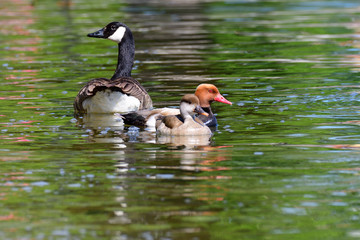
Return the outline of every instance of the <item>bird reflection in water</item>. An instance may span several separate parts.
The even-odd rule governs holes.
[[[157,136],[156,142],[160,144],[166,144],[171,148],[178,148],[193,149],[202,146],[206,146],[210,145],[211,141],[211,136],[207,135],[197,135],[193,136],[193,135],[188,136],[184,135],[177,136],[163,135],[159,135],[161,136]]]
[[[79,118],[77,118],[77,125],[82,128],[86,129],[90,137],[90,141],[94,142],[111,143],[118,145],[121,138],[121,148],[126,147],[122,144],[125,142],[142,142],[149,143],[166,144],[169,149],[198,149],[211,144],[211,136],[207,135],[189,136],[168,136],[166,135],[156,136],[155,132],[141,129],[134,126],[125,126],[122,117],[118,112],[113,114],[86,114]]]
[[[81,128],[100,129],[105,129],[109,128],[113,130],[124,130],[124,123],[122,118],[120,114],[116,113],[112,114],[104,114],[98,113],[100,114],[94,113],[87,113],[89,114],[85,114],[81,117],[77,118],[78,122],[77,121],[77,125],[83,127]]]

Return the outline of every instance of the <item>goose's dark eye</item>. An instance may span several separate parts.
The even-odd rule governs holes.
[[[214,91],[210,89],[208,92],[210,93],[214,93]]]
[[[113,25],[111,26],[111,30],[116,30],[117,26]]]

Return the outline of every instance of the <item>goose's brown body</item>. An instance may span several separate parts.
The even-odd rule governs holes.
[[[80,114],[90,112],[104,113],[123,112],[139,110],[152,108],[152,100],[146,91],[138,81],[130,77],[122,77],[112,80],[104,78],[93,79],[81,88],[75,99],[74,106],[75,112]],[[105,95],[98,102],[94,96],[99,92],[103,92],[107,90],[108,91],[107,100]],[[121,99],[123,94],[129,102],[124,104],[118,100]],[[105,106],[101,106],[101,102],[105,102]],[[132,100],[134,102],[131,106],[129,103]],[[90,109],[99,109],[94,111]]]

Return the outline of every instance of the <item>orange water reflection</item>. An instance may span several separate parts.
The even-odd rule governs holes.
[[[17,111],[20,112],[18,108],[27,107],[33,97],[24,97],[25,93],[37,91],[42,89],[35,89],[33,83],[37,81],[40,69],[30,69],[29,63],[36,61],[36,55],[41,49],[37,46],[41,43],[42,39],[31,30],[33,25],[37,20],[34,13],[34,8],[31,4],[31,1],[23,0],[2,0],[0,10],[0,34],[3,35],[2,40],[2,89],[0,97],[1,103],[4,107],[1,115],[2,119],[0,124],[3,128],[0,136],[0,140],[5,144],[4,149],[9,144],[20,144],[34,141],[30,133],[25,134],[21,131],[16,130],[10,133],[7,128],[27,128],[34,127],[35,120],[17,121],[12,121],[12,114]],[[24,172],[16,170],[12,172],[6,168],[7,164],[16,164],[16,162],[28,160],[31,153],[24,151],[20,151],[15,154],[9,154],[5,150],[0,157],[0,162],[2,162],[2,171],[0,171],[0,201],[8,201],[12,198],[17,198],[25,189],[30,186],[29,180],[31,177]],[[24,214],[21,212],[17,213],[11,209],[4,208],[0,210],[0,222],[24,221],[25,219],[19,215]],[[16,232],[17,228],[6,228],[6,232]]]

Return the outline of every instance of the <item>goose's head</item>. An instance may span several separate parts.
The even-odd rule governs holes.
[[[123,38],[126,33],[132,35],[131,32],[131,30],[124,24],[120,22],[112,22],[108,24],[103,28],[95,32],[91,33],[90,32],[87,36],[89,37],[100,38],[108,39],[116,42],[119,43],[121,42]]]
[[[181,115],[185,118],[185,117],[190,115],[191,116],[195,115],[197,113],[203,115],[208,116],[208,112],[207,114],[200,106],[200,102],[197,96],[193,94],[187,94],[183,96],[180,103],[180,111]]]

